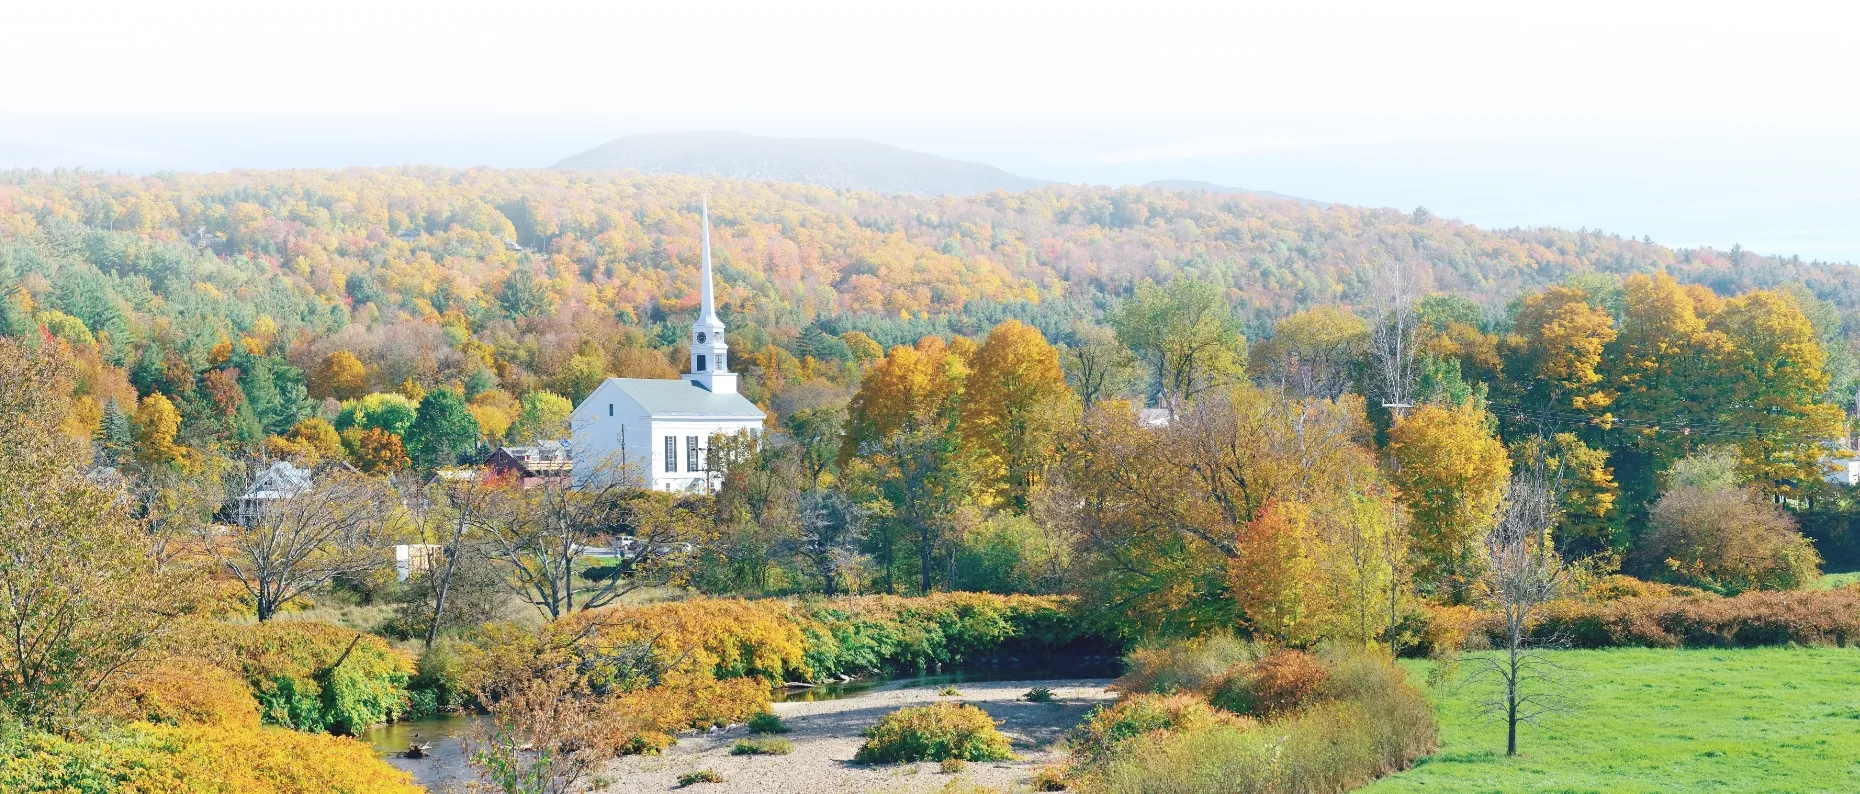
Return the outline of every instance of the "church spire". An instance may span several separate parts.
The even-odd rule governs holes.
[[[701,307],[699,321],[717,323],[718,319],[715,312],[713,290],[713,276],[707,194],[702,197],[702,216],[703,220],[702,247]]]
[[[702,245],[701,303],[699,315],[694,324],[690,349],[691,355],[689,382],[714,393],[735,393],[736,376],[728,371],[728,347],[725,341],[724,325],[716,313],[715,306],[707,195],[702,204],[703,228]]]

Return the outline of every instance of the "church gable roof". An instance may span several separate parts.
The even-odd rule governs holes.
[[[685,380],[609,378],[595,394],[608,388],[618,389],[654,418],[732,418],[762,420],[766,414],[742,395],[734,393],[717,394],[696,386]]]

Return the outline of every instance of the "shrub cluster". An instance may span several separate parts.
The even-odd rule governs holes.
[[[251,688],[243,678],[228,670],[196,659],[176,658],[128,671],[112,680],[101,694],[99,706],[103,713],[116,719],[177,726],[220,725],[255,727],[259,725],[259,708]]]
[[[753,715],[745,722],[751,732],[761,734],[780,734],[790,732],[791,728],[777,715],[769,711],[764,711]]]
[[[1331,674],[1331,668],[1310,653],[1298,650],[1283,650],[1267,656],[1252,665],[1237,666],[1214,685],[1208,697],[1214,705],[1231,712],[1265,718],[1299,710],[1314,702]]]
[[[804,618],[807,668],[816,681],[845,676],[914,672],[961,663],[1017,647],[1033,648],[1062,646],[1081,634],[1064,598],[1050,596],[1002,595],[957,592],[918,597],[873,596],[805,602],[798,607]]]
[[[1399,668],[1385,660],[1360,656],[1325,658],[1292,649],[1233,664],[1217,675],[1197,674],[1199,688],[1183,688],[1181,672],[1205,671],[1232,657],[1236,646],[1207,640],[1148,650],[1146,664],[1119,684],[1129,693],[1121,702],[1093,713],[1070,737],[1074,763],[1066,775],[1048,775],[1054,785],[1067,780],[1083,791],[1251,794],[1318,794],[1347,791],[1409,766],[1437,747],[1437,731],[1430,706]],[[1172,694],[1136,692],[1137,686],[1171,687]]]
[[[1236,666],[1255,660],[1261,654],[1258,648],[1229,634],[1211,634],[1203,637],[1140,647],[1126,655],[1125,674],[1116,684],[1124,692],[1153,692],[1162,693],[1206,691]]]
[[[758,679],[746,678],[721,679],[697,674],[674,674],[658,685],[620,694],[615,697],[615,712],[626,715],[625,727],[631,735],[620,743],[621,752],[654,754],[673,744],[677,731],[743,723],[768,709],[768,686]]]
[[[1546,604],[1531,631],[1539,637],[1557,636],[1580,648],[1637,647],[1751,647],[1792,644],[1845,646],[1860,639],[1860,589],[1754,591],[1727,598],[1689,588],[1643,583],[1617,576],[1589,590],[1582,599],[1559,600]],[[1441,638],[1418,650],[1429,653],[1484,647],[1500,639],[1500,628],[1494,616],[1463,608],[1430,608],[1428,636]]]
[[[866,740],[856,753],[854,760],[861,763],[872,763],[959,760],[968,761],[1006,760],[1012,757],[1010,741],[997,728],[995,722],[981,709],[969,704],[935,703],[930,705],[903,708],[886,715],[865,731]]]
[[[0,723],[0,791],[99,792],[128,791],[140,794],[189,794],[206,790],[222,794],[324,794],[335,791],[353,794],[417,794],[422,791],[408,776],[378,759],[367,745],[353,739],[269,727],[224,725],[171,726],[136,723],[88,736],[70,737],[36,732]]]
[[[739,740],[732,748],[731,754],[740,756],[751,755],[788,755],[794,750],[792,745],[787,739],[764,737]]]
[[[99,714],[115,719],[112,727],[95,728],[82,735],[52,735],[0,722],[0,791],[104,792],[129,790],[141,794],[175,794],[209,790],[223,794],[307,794],[340,791],[355,794],[413,794],[421,790],[358,741],[320,733],[327,730],[350,733],[405,713],[412,660],[376,638],[325,624],[300,622],[235,625],[204,622],[187,626],[175,644],[185,654],[123,672],[99,694]],[[286,727],[261,726],[261,720]]]
[[[1068,737],[1074,759],[1086,764],[1101,764],[1111,759],[1130,741],[1158,733],[1197,731],[1217,725],[1248,726],[1252,721],[1214,708],[1204,697],[1189,693],[1164,694],[1138,693],[1124,698],[1112,706],[1095,709]]]
[[[724,778],[713,770],[703,769],[681,775],[678,779],[678,786],[687,787],[701,783],[724,783]]]
[[[1703,594],[1687,598],[1625,598],[1607,602],[1561,601],[1549,604],[1534,631],[1539,634],[1566,636],[1576,647],[1595,648],[1626,646],[1667,647],[1750,647],[1787,644],[1844,646],[1860,637],[1860,590],[1844,588],[1824,591],[1749,592],[1731,598]]]
[[[299,730],[353,735],[374,724],[397,719],[409,713],[409,685],[415,673],[414,659],[380,638],[327,624],[299,621],[270,621],[253,625],[212,624],[201,628],[199,647],[223,648],[227,657],[216,661],[241,675],[252,688],[265,722]]]

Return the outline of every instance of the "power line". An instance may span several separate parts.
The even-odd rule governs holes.
[[[1514,418],[1556,424],[1601,426],[1605,430],[1617,428],[1651,430],[1657,432],[1676,433],[1681,435],[1724,438],[1826,440],[1811,432],[1774,429],[1762,430],[1748,426],[1709,421],[1694,421],[1678,420],[1664,422],[1648,419],[1615,418],[1605,424],[1601,419],[1592,416],[1541,409],[1507,408],[1495,405],[1493,413]]]

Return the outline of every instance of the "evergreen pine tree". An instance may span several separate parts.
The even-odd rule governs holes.
[[[112,399],[104,405],[101,421],[94,438],[100,449],[103,458],[112,465],[119,465],[128,459],[134,447],[134,432],[130,417],[119,405],[116,400]]]

